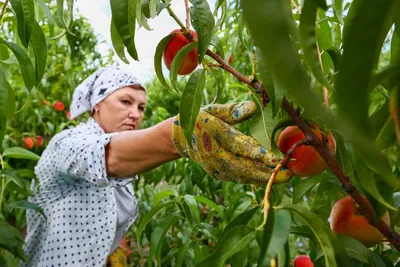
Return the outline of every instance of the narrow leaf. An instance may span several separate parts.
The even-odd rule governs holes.
[[[192,74],[187,83],[181,98],[180,107],[180,123],[183,130],[188,143],[192,147],[192,135],[197,117],[199,112],[202,101],[203,95],[203,91],[205,87],[205,69],[199,69]]]
[[[193,221],[190,223],[200,225],[200,216],[199,209],[197,203],[197,202],[193,196],[188,194],[187,194],[185,195],[184,195],[183,199],[187,205],[189,209],[188,210],[186,209],[184,210],[188,213],[187,216],[188,218],[194,220],[194,223]]]
[[[371,80],[372,70],[375,66],[382,47],[381,39],[381,35],[386,34],[385,20],[392,6],[393,0],[384,0],[380,1],[370,0],[364,1],[353,1],[351,9],[347,17],[344,31],[343,48],[344,52],[340,62],[340,71],[336,86],[335,97],[341,117],[346,119],[361,132],[366,133],[370,133],[368,118],[369,97],[368,86]],[[357,99],[356,103],[353,99]],[[374,9],[374,12],[369,12]]]
[[[73,36],[75,36],[75,34],[74,34],[70,31],[69,26],[65,21],[64,16],[64,0],[57,0],[57,20],[56,20],[60,27],[66,30],[66,32],[67,32]],[[69,12],[73,12],[73,10],[69,10]],[[68,22],[71,23],[72,21]]]
[[[111,5],[112,17],[116,28],[118,33],[121,38],[123,43],[126,47],[128,52],[133,59],[138,60],[138,57],[134,41],[135,32],[136,16],[136,0],[110,0]]]
[[[225,228],[223,234],[224,235],[229,231],[237,226],[243,225],[247,225],[247,224],[260,208],[258,207],[256,207],[252,209],[244,212],[234,218]]]
[[[19,147],[13,147],[5,149],[2,156],[5,157],[21,159],[38,160],[40,159],[40,157],[34,153],[26,149]]]
[[[155,255],[157,260],[158,264],[161,264],[161,259],[160,255],[161,249],[165,236],[166,235],[169,228],[176,223],[182,218],[176,214],[168,214],[160,220],[160,221],[151,236],[150,244],[150,248],[148,258],[152,260],[148,260],[148,266],[151,267],[153,266],[153,260],[152,262],[153,255]]]
[[[303,7],[301,16],[299,29],[300,33],[300,39],[303,49],[305,58],[313,73],[317,80],[324,86],[332,90],[334,89],[329,83],[322,70],[321,65],[319,61],[318,53],[315,26],[318,7],[314,0],[306,0]]]
[[[164,202],[166,203],[162,203],[153,207],[151,211],[146,213],[142,219],[141,217],[140,223],[137,229],[136,233],[136,237],[138,244],[139,248],[141,245],[141,236],[146,226],[150,221],[156,213],[157,213],[164,208],[171,204],[173,202]]]
[[[174,189],[168,189],[157,193],[154,197],[154,206],[157,206],[161,201],[164,197],[169,196],[173,196],[177,197],[179,196],[178,192]]]
[[[36,76],[34,68],[30,59],[26,53],[17,44],[10,42],[8,42],[0,38],[0,43],[6,45],[14,54],[18,61],[21,70],[25,85],[28,89],[30,89],[35,86],[36,82]]]
[[[46,65],[47,53],[47,45],[46,40],[41,28],[37,22],[35,21],[33,24],[31,37],[30,39],[30,43],[35,56],[35,60],[36,80],[36,84],[37,86],[40,82],[43,76],[45,69]]]
[[[198,41],[199,45],[198,51],[199,55],[199,62],[201,62],[209,46],[214,33],[214,28],[215,24],[214,17],[211,11],[207,0],[193,0],[192,2],[193,6],[190,7],[190,11],[191,21],[199,39]]]
[[[342,257],[344,257],[345,253],[342,247],[338,245],[338,240],[333,234],[325,222],[321,220],[318,216],[309,210],[305,207],[297,205],[290,204],[285,206],[281,207],[282,209],[289,210],[303,220],[310,228],[314,234],[320,245],[324,255],[325,259],[325,263],[327,267],[337,267],[346,266],[345,261]]]
[[[6,204],[7,208],[13,208],[28,209],[33,210],[38,212],[46,218],[46,217],[42,209],[37,205],[33,203],[29,202],[25,200],[21,200],[17,201],[14,201]]]
[[[171,64],[170,73],[170,79],[172,84],[176,91],[177,89],[178,91],[177,80],[177,75],[180,68],[187,54],[191,51],[196,47],[198,43],[196,42],[192,42],[182,47],[175,55]]]
[[[394,126],[398,142],[400,143],[400,85],[398,85],[393,91],[389,100],[389,106],[391,119],[393,120],[394,124]]]
[[[49,7],[42,1],[44,0],[37,0],[38,3],[44,14],[47,18],[47,22],[49,26],[50,34],[53,35],[54,31],[54,18],[52,12],[51,12]]]
[[[207,267],[212,266],[219,267],[223,266],[227,259],[233,255],[246,247],[255,237],[256,232],[252,229],[246,226],[235,226],[223,235],[219,241],[213,253],[208,257],[197,265],[199,267]]]
[[[211,45],[215,47],[216,49],[216,53],[220,55],[224,60],[225,56],[223,45],[221,40],[218,36],[214,35],[212,38],[211,43]]]
[[[162,71],[162,59],[164,51],[165,48],[168,43],[176,34],[170,34],[163,38],[157,45],[154,57],[154,67],[156,74],[157,77],[162,85],[166,88],[172,91],[174,91],[173,90],[170,85],[166,81]]]
[[[198,196],[194,196],[194,199],[199,202],[207,205],[214,209],[220,215],[222,219],[226,219],[226,216],[224,212],[216,203],[209,199],[204,197]]]
[[[125,54],[124,45],[122,40],[120,36],[119,35],[114,22],[112,18],[111,20],[111,29],[110,27],[112,45],[113,45],[115,51],[118,56],[124,63],[129,64],[129,61],[126,59]]]
[[[348,236],[340,235],[338,235],[339,240],[341,241],[348,256],[356,259],[359,261],[372,264],[372,258],[370,253],[368,249],[362,243],[355,239]]]
[[[342,9],[343,4],[342,1],[344,0],[333,0],[333,7],[334,13],[337,18],[342,25],[343,23],[343,7]]]
[[[34,4],[33,0],[10,0],[11,4],[16,15],[18,27],[18,33],[22,44],[27,48],[29,43],[31,32],[32,34],[32,28],[34,21],[35,14],[34,13]]]
[[[9,89],[7,88],[11,88],[11,87],[7,80],[2,68],[0,67],[0,144],[2,144],[6,129],[6,122],[8,111],[8,105],[7,101],[9,96]]]
[[[293,193],[293,204],[295,204],[299,202],[304,195],[316,185],[323,181],[324,181],[335,178],[326,173],[321,173],[310,177],[298,184],[293,188],[294,192]]]

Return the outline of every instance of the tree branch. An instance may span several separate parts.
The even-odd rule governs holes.
[[[4,14],[9,1],[10,0],[5,0],[5,1],[0,12],[0,17],[1,19]]]
[[[287,99],[283,99],[282,107],[289,115],[294,122],[302,130],[306,137],[310,139],[311,144],[326,162],[329,167],[342,184],[344,189],[353,199],[357,203],[360,213],[367,218],[370,224],[377,228],[400,253],[400,236],[384,222],[382,220],[376,221],[376,213],[370,203],[365,199],[351,182],[349,178],[341,168],[335,156],[331,152],[317,137],[311,130],[299,113],[298,111],[293,108]],[[218,55],[209,50],[205,53],[222,65],[221,67],[235,76],[240,81],[256,89],[257,92],[266,95],[266,99],[268,99],[266,92],[262,84],[256,79],[251,80],[228,64]]]

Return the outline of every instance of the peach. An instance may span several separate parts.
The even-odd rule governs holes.
[[[371,247],[379,243],[383,236],[375,227],[369,224],[367,220],[363,215],[359,214],[356,205],[353,200],[349,195],[336,202],[332,209],[330,217],[330,224],[331,228],[334,233],[339,234],[346,235],[358,240],[366,246]],[[389,214],[387,211],[382,218],[385,223],[390,224],[390,219]]]
[[[32,138],[30,137],[25,137],[24,139],[23,146],[28,149],[31,150],[34,146],[35,143],[34,142]]]
[[[172,62],[175,56],[180,49],[184,46],[190,43],[190,42],[179,28],[169,33],[171,34],[176,33],[176,35],[170,39],[164,50],[163,57],[164,63],[169,70],[170,70]],[[197,48],[195,48],[189,52],[184,59],[177,73],[181,75],[186,75],[194,71],[199,64],[198,57]],[[195,31],[191,30],[190,29],[190,33],[197,39],[198,37]]]
[[[42,147],[44,142],[44,138],[41,136],[35,136],[36,140],[36,143],[38,147]]]
[[[291,172],[298,176],[302,177],[306,177],[314,175],[320,173],[328,168],[328,166],[324,160],[319,154],[312,146],[306,145],[301,145],[296,148],[291,158],[286,166]],[[277,145],[282,153],[286,154],[291,147],[298,141],[302,140],[305,136],[298,126],[289,126],[282,131],[278,138]],[[333,133],[328,133],[328,141],[329,147],[335,154],[336,150],[336,142],[332,134]],[[312,124],[312,130],[315,135],[322,141],[322,136],[317,125]]]
[[[309,256],[305,255],[298,255],[293,262],[294,267],[314,267],[314,265],[311,260]]]
[[[63,102],[59,101],[58,101],[53,105],[55,106],[53,106],[56,111],[63,111],[65,108],[65,106]]]

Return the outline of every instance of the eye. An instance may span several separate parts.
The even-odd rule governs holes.
[[[125,100],[121,100],[121,104],[122,103],[125,105],[129,105],[132,103],[128,100],[124,99]]]
[[[141,106],[140,105],[139,110],[144,111],[145,109],[145,107]]]

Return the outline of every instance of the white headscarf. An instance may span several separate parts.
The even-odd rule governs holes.
[[[80,85],[75,88],[73,95],[73,99],[70,108],[70,113],[71,119],[73,119],[87,111],[93,112],[93,107],[115,91],[123,87],[135,85],[140,85],[145,90],[146,90],[144,86],[132,72],[123,69],[119,67],[104,67],[99,69],[83,81]]]

